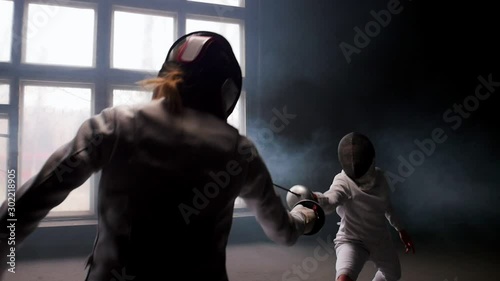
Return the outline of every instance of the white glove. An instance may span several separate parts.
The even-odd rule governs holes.
[[[317,216],[315,211],[302,205],[299,204],[293,208],[290,212],[291,215],[298,220],[304,223],[305,227],[304,232],[304,234],[308,234],[312,230],[317,219]]]

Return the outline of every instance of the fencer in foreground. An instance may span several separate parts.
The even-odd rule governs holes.
[[[338,155],[342,171],[335,176],[329,190],[323,193],[319,192],[313,192],[315,196],[327,215],[336,211],[341,219],[339,229],[334,240],[337,259],[336,264],[336,280],[343,281],[355,281],[367,260],[374,261],[377,271],[373,281],[395,281],[401,279],[401,266],[395,246],[392,241],[388,221],[399,234],[407,253],[411,251],[415,253],[414,245],[409,235],[395,214],[390,201],[390,189],[383,170],[375,166],[375,149],[369,138],[362,134],[354,132],[346,135],[341,139],[338,149]]]
[[[179,273],[183,280],[202,280],[227,281],[226,258],[226,247],[232,224],[235,198],[241,197],[271,240],[279,244],[292,245],[303,235],[310,233],[318,216],[315,211],[300,204],[288,212],[275,190],[267,168],[252,142],[227,123],[227,118],[233,110],[240,95],[242,84],[241,70],[230,45],[224,37],[211,32],[195,32],[182,37],[173,44],[158,76],[143,83],[153,89],[153,99],[149,104],[133,107],[123,106],[106,109],[82,124],[74,138],[51,155],[38,174],[20,187],[16,195],[16,247],[35,230],[51,209],[63,202],[70,192],[81,185],[94,173],[101,172],[98,193],[98,223],[95,243],[87,264],[87,281],[131,280],[137,281],[174,280]],[[7,257],[10,247],[4,238],[0,243],[1,267],[5,271]],[[5,201],[0,210],[0,231],[7,230],[8,206]]]

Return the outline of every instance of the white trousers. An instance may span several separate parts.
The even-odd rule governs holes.
[[[377,271],[372,281],[398,281],[401,277],[401,267],[398,255],[393,243],[391,240],[388,240],[376,245],[367,245],[362,243],[352,242],[337,242],[335,245],[337,259],[336,264],[336,281],[340,275],[347,275],[353,280],[357,280],[358,276],[366,262],[370,260],[375,264]]]

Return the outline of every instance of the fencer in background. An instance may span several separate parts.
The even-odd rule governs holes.
[[[338,147],[338,157],[343,170],[335,176],[329,190],[323,193],[314,191],[315,196],[327,215],[336,211],[341,219],[339,229],[334,240],[337,259],[336,264],[336,280],[343,281],[355,281],[367,260],[374,261],[377,271],[373,281],[395,281],[401,279],[401,268],[399,258],[395,246],[392,241],[389,224],[397,231],[405,247],[407,253],[411,251],[415,253],[414,245],[409,235],[395,214],[391,203],[389,186],[383,171],[375,165],[375,149],[369,138],[359,133],[353,132],[344,136],[341,140]]]
[[[157,77],[142,83],[153,89],[153,99],[149,104],[132,107],[124,106],[108,108],[84,122],[73,139],[53,153],[36,176],[21,186],[16,194],[16,242],[18,247],[38,226],[40,221],[55,207],[65,200],[70,192],[85,182],[93,173],[101,172],[98,190],[98,222],[95,243],[87,263],[86,281],[135,280],[176,280],[179,274],[183,280],[202,280],[227,281],[226,260],[226,248],[232,224],[235,199],[240,195],[270,239],[279,244],[292,245],[303,235],[311,232],[317,217],[316,212],[300,204],[288,211],[274,189],[271,177],[266,166],[252,142],[227,123],[227,118],[233,110],[240,95],[242,84],[241,69],[227,40],[219,34],[207,32],[195,32],[179,38],[173,45]],[[0,210],[0,230],[7,231],[8,207],[5,201]],[[5,259],[10,247],[4,238],[0,243],[1,269],[6,269]]]

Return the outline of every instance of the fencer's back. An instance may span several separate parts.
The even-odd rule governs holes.
[[[111,158],[101,171],[98,201],[99,226],[94,248],[88,262],[88,281],[131,280],[174,280],[174,275],[180,273],[184,280],[227,280],[225,268],[225,249],[231,225],[234,202],[240,191],[245,172],[245,152],[248,145],[246,138],[240,136],[237,130],[221,120],[211,115],[189,110],[177,115],[170,114],[165,108],[165,102],[161,99],[139,107],[118,107],[113,109],[116,138]]]

